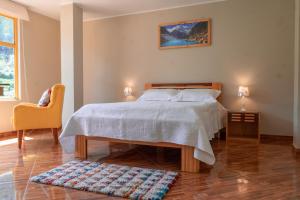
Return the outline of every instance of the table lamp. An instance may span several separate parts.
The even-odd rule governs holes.
[[[238,96],[242,98],[242,102],[241,111],[244,112],[246,111],[245,104],[245,97],[248,97],[250,93],[249,92],[249,88],[244,86],[239,86],[238,92]]]
[[[131,87],[125,87],[124,89],[124,93],[125,97],[127,97],[132,96],[132,92],[133,92]]]

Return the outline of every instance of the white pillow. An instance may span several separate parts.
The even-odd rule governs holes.
[[[221,91],[220,90],[208,89],[187,89],[180,91],[173,99],[172,97],[172,101],[183,101],[192,102],[203,101],[207,99],[216,99],[221,93]]]
[[[38,103],[38,106],[44,107],[48,106],[49,102],[50,104],[51,89],[47,89],[42,95]]]
[[[178,94],[178,90],[174,89],[148,89],[150,90],[146,90],[142,96],[138,98],[138,101],[169,101],[173,98]]]

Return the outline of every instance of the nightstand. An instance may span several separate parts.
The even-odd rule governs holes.
[[[238,111],[229,111],[227,114],[227,120],[226,137],[226,141],[237,140],[242,140],[253,141],[259,143],[260,139],[259,127],[259,123],[260,113],[258,112],[250,112],[244,111],[246,112]]]

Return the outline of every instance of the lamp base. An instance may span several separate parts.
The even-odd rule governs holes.
[[[245,108],[241,108],[241,112],[245,112],[247,110]]]

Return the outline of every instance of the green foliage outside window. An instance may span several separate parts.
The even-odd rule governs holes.
[[[15,95],[15,55],[16,57],[15,50],[15,37],[14,33],[15,23],[13,18],[8,17],[0,15],[0,97],[14,97]]]

